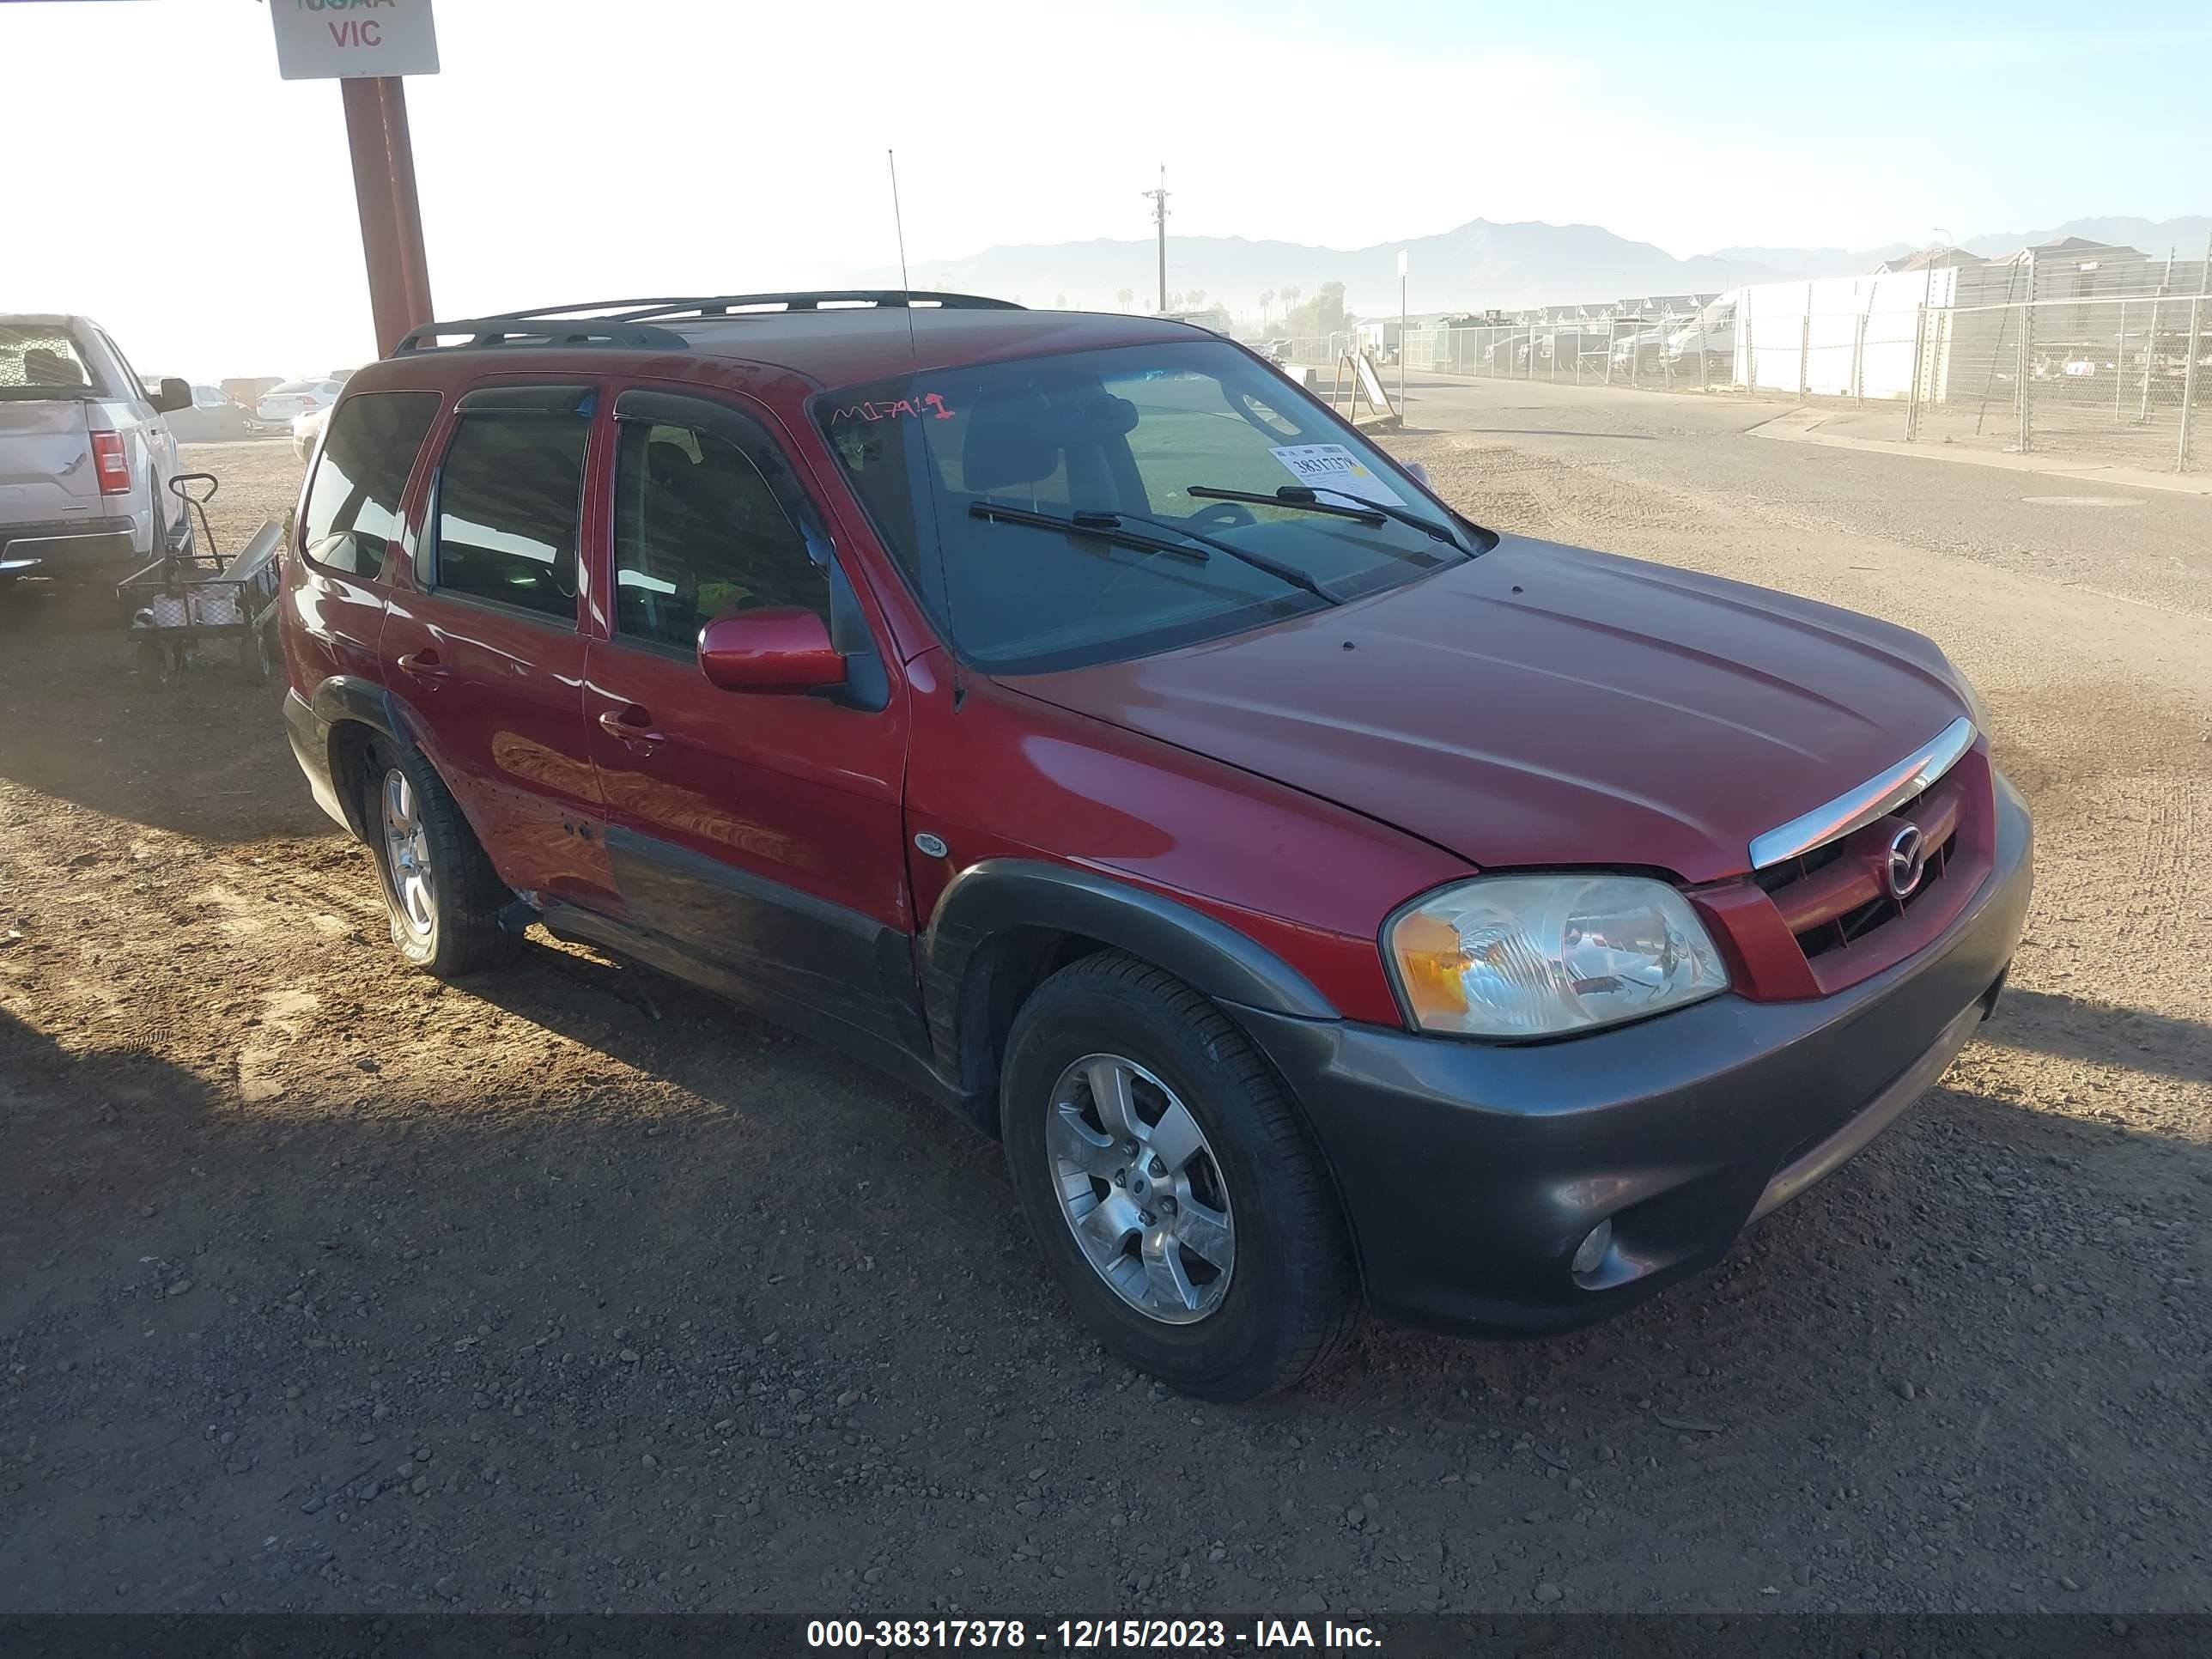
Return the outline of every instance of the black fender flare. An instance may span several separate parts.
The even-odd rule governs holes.
[[[408,741],[397,705],[387,688],[362,676],[341,674],[326,677],[316,686],[309,702],[316,717],[328,725],[353,720],[396,741]]]
[[[307,704],[325,738],[326,773],[333,781],[333,791],[357,836],[368,840],[368,826],[359,819],[361,806],[353,792],[336,787],[337,757],[328,747],[336,726],[349,723],[361,726],[393,743],[415,746],[407,723],[389,689],[363,676],[341,674],[326,677],[316,685]]]
[[[1153,963],[1217,1000],[1299,1018],[1333,1021],[1342,1017],[1303,973],[1236,928],[1170,897],[1100,872],[1045,860],[987,859],[962,870],[943,892],[916,946],[917,966],[936,1063],[942,1074],[955,1078],[995,1133],[996,1097],[988,1075],[992,1058],[988,1028],[999,941],[1033,930],[1086,937]]]

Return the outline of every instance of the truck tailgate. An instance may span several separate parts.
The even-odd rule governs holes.
[[[91,415],[97,405],[79,398],[24,400],[0,399],[0,526],[100,517],[103,503],[90,447]]]

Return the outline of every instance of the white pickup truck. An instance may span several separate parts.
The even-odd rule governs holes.
[[[58,314],[0,314],[0,587],[27,573],[82,581],[112,581],[158,557],[165,548],[191,545],[191,519],[166,485],[179,469],[177,444],[161,416],[191,404],[191,388],[182,380],[167,380],[150,395],[106,331],[85,317]]]

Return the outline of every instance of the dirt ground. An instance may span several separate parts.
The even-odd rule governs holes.
[[[403,971],[386,937],[369,860],[313,808],[283,743],[276,692],[210,666],[168,690],[135,676],[106,608],[21,592],[0,604],[0,1610],[411,1609],[1382,1613],[1429,1608],[2148,1611],[2212,1608],[2212,981],[2202,969],[2212,942],[2212,504],[2146,502],[2095,519],[2032,503],[2036,480],[1763,443],[1690,401],[1504,389],[1426,393],[1400,444],[1480,520],[1790,587],[1929,629],[1982,685],[2001,757],[2039,812],[2039,892],[2005,1005],[1936,1091],[1859,1160],[1752,1231],[1721,1267],[1601,1328],[1534,1345],[1468,1345],[1374,1328],[1300,1391],[1244,1408],[1196,1407],[1109,1362],[1073,1323],[1026,1242],[994,1148],[872,1074],[643,970],[539,939],[511,972],[451,988]],[[227,549],[289,501],[297,467],[282,443],[198,449],[224,481],[216,529]]]

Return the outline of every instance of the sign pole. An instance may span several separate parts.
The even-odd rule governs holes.
[[[434,319],[403,77],[440,71],[431,0],[380,0],[366,17],[333,0],[270,0],[279,75],[286,80],[339,80],[379,355],[389,356],[410,329]]]
[[[403,81],[398,76],[343,79],[341,82],[375,334],[379,355],[388,356],[410,328],[432,320],[431,300]]]
[[[1407,390],[1407,362],[1409,343],[1407,329],[1407,282],[1408,269],[1408,255],[1406,250],[1400,250],[1397,261],[1401,288],[1401,342],[1398,354],[1400,372],[1399,412],[1402,422],[1406,407]]]

